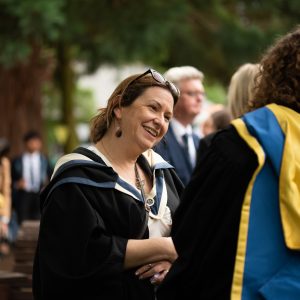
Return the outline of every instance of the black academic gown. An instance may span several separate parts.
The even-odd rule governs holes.
[[[149,280],[140,280],[134,275],[135,269],[125,271],[123,267],[127,243],[128,239],[141,238],[141,230],[144,226],[146,215],[144,205],[141,201],[138,201],[128,193],[117,190],[113,185],[118,177],[111,167],[106,166],[100,157],[88,150],[81,148],[75,152],[88,156],[94,161],[102,165],[74,163],[61,166],[50,183],[41,195],[41,201],[42,213],[39,236],[33,271],[33,292],[35,300],[72,299],[111,299],[131,299],[154,299],[154,289]],[[163,173],[169,195],[168,204],[173,214],[179,202],[179,194],[182,190],[182,185],[173,169],[163,169],[158,171]],[[142,237],[148,238],[148,230],[146,230]],[[138,162],[143,165],[143,160]],[[123,183],[126,191],[126,183]]]
[[[172,230],[172,237],[179,256],[162,284],[158,289],[158,300],[196,299],[207,300],[229,300],[235,259],[241,210],[245,192],[249,182],[257,165],[257,159],[255,154],[239,136],[235,129],[231,125],[229,128],[215,134],[212,139],[209,147],[202,153],[192,177],[181,198],[181,203],[175,214]]]

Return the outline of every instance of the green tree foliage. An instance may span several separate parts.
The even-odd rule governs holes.
[[[1,0],[0,4],[1,18],[0,41],[5,46],[0,56],[0,63],[3,68],[11,68],[27,60],[34,46],[43,49],[51,49],[52,56],[50,60],[55,63],[55,74],[54,78],[61,97],[62,122],[68,129],[69,134],[66,144],[65,151],[69,153],[77,143],[75,128],[74,105],[76,78],[73,67],[73,63],[78,60],[86,63],[88,72],[93,70],[104,62],[119,63],[141,61],[157,66],[162,59],[167,57],[167,50],[168,41],[177,24],[178,19],[185,11],[185,4],[180,0],[161,1],[157,0],[148,1],[120,0],[90,0],[86,1],[72,0],[28,0],[24,1],[12,0]],[[22,97],[16,101],[22,101]]]
[[[24,1],[14,0],[0,0],[0,42],[1,46],[0,59],[0,63],[2,66],[9,67],[13,66],[27,59],[32,51],[32,44],[43,44],[46,39],[49,42],[53,41],[59,38],[60,29],[64,22],[64,16],[62,10],[62,6],[63,2],[60,0],[53,0],[49,1],[45,0],[28,0]]]
[[[47,61],[51,68],[55,70],[53,78],[61,99],[61,122],[70,129],[65,151],[70,151],[77,143],[75,130],[74,101],[77,76],[74,72],[74,62],[78,61],[86,63],[86,72],[92,72],[102,63],[122,64],[132,62],[142,62],[162,70],[172,66],[185,65],[194,65],[204,72],[207,82],[226,87],[233,72],[241,63],[258,61],[263,50],[267,48],[279,34],[286,33],[300,20],[299,0],[212,0],[208,1],[200,0],[150,0],[50,0],[0,0],[0,77],[4,80],[1,86],[4,90],[9,88],[9,80],[20,78],[15,75],[26,67],[38,68]],[[41,85],[47,76],[35,76],[31,82],[21,75],[22,80],[15,80],[14,92],[2,92],[3,96],[9,94],[15,106],[11,105],[10,110],[15,111],[22,101],[40,95],[34,90]],[[36,86],[31,86],[31,92],[24,93],[20,91],[31,84]],[[11,128],[13,118],[10,117],[7,128]],[[45,72],[49,72],[49,66],[44,65]],[[24,128],[14,135],[24,133]],[[40,74],[35,71],[27,74]],[[37,101],[33,102],[38,107]]]
[[[168,58],[164,63],[164,66],[189,64],[195,66],[204,71],[205,75],[211,80],[216,80],[220,82],[226,87],[232,74],[239,65],[246,62],[258,62],[262,53],[273,41],[278,35],[283,34],[292,29],[299,22],[300,6],[298,0],[268,0],[264,1],[258,0],[226,0],[228,1],[216,0],[207,1],[201,0],[189,0],[189,9],[185,18],[184,27],[180,28],[173,37],[170,49],[174,49]]]

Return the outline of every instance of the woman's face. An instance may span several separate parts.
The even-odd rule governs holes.
[[[126,138],[129,142],[138,145],[140,151],[144,152],[146,150],[151,148],[160,141],[167,131],[168,130],[169,122],[173,115],[173,98],[171,94],[168,90],[156,86],[147,88],[129,107],[116,108],[115,113],[120,122],[122,130],[122,137]]]

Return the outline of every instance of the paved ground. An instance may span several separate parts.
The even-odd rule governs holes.
[[[14,261],[14,259],[13,250],[11,250],[9,255],[2,257],[0,257],[0,270],[11,271],[13,271]]]

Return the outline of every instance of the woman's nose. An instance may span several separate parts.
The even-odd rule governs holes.
[[[157,124],[161,124],[161,118],[159,117],[157,117],[154,119],[154,123]]]
[[[154,124],[156,125],[160,125],[161,126],[162,125],[164,120],[164,116],[162,115],[163,116],[158,116],[155,118],[154,119]]]

